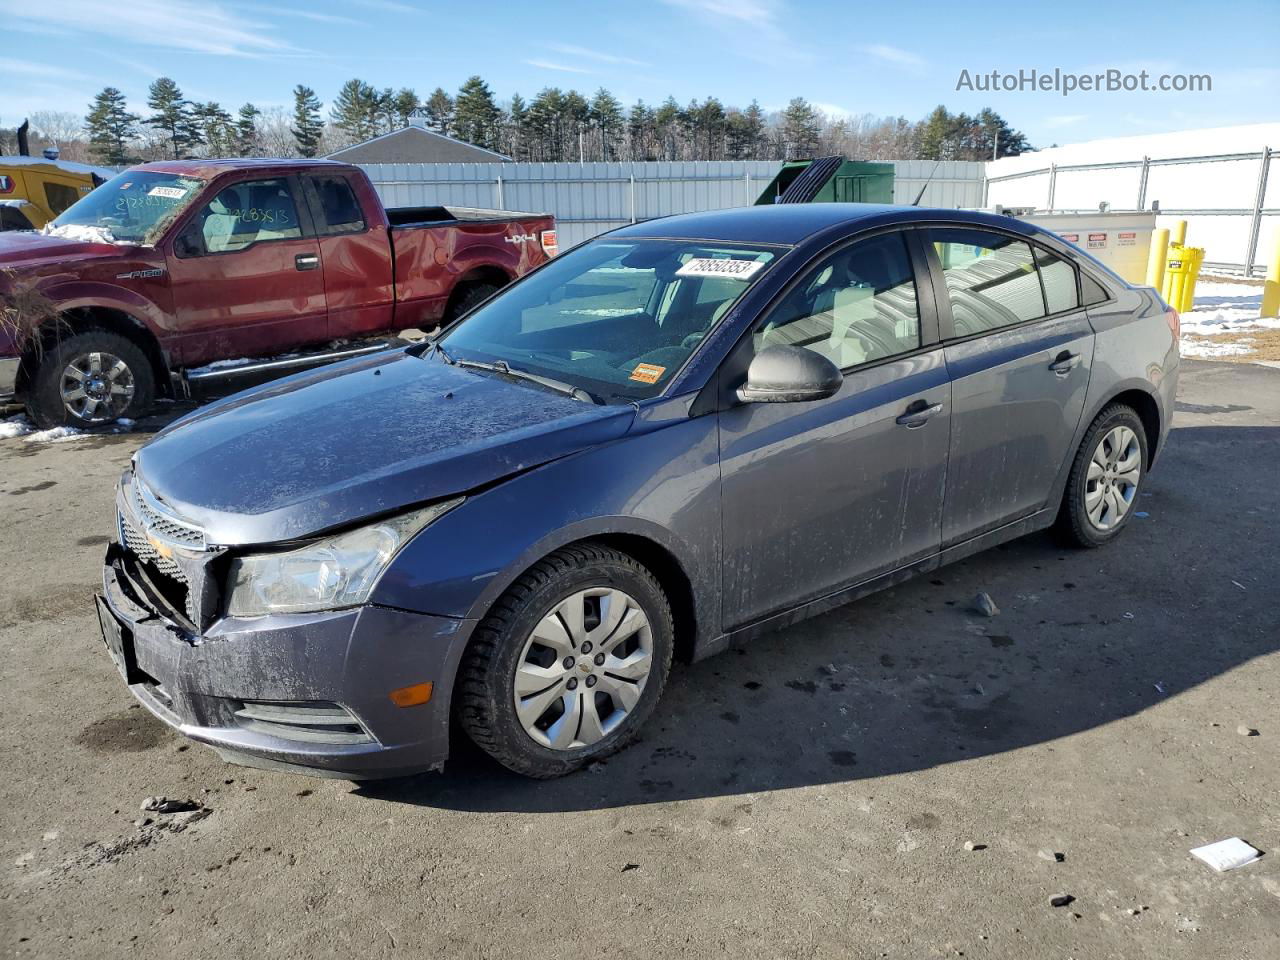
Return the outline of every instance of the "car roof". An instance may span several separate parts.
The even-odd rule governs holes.
[[[212,158],[204,159],[150,161],[131,169],[199,177],[207,179],[229,172],[244,170],[261,170],[268,171],[283,168],[291,171],[306,167],[337,169],[350,169],[350,165],[323,159],[245,158]]]
[[[710,240],[725,242],[795,245],[811,237],[842,226],[850,230],[899,223],[947,221],[998,227],[1030,236],[1043,233],[1035,226],[1007,217],[976,211],[895,205],[836,202],[762,205],[679,215],[641,222],[612,232],[609,237],[647,237],[669,239]]]

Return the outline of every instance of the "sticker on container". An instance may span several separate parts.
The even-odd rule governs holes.
[[[1121,232],[1117,234],[1119,246],[1132,246],[1136,245],[1136,232]]]
[[[693,258],[676,271],[676,276],[724,277],[748,279],[761,269],[765,264],[761,261],[737,259]]]
[[[648,384],[655,384],[665,372],[666,367],[647,363],[640,363],[633,370],[630,375],[629,379]]]
[[[1107,244],[1107,233],[1090,233],[1088,236],[1087,248],[1092,249],[1096,249],[1105,248]]]
[[[184,198],[188,191],[184,188],[161,186],[155,186],[148,191],[148,195],[175,200]]]
[[[1068,234],[1064,233],[1059,236],[1066,241],[1073,243],[1077,243],[1079,240],[1079,234],[1073,233]]]

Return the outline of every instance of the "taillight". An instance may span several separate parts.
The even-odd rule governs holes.
[[[1176,308],[1168,307],[1165,316],[1171,330],[1175,339],[1180,338],[1180,316]]]
[[[7,194],[13,192],[15,184],[11,176],[4,175],[0,175],[0,194]]]
[[[555,229],[541,231],[539,235],[542,248],[548,258],[552,258],[556,256],[558,252],[558,248],[557,233]]]

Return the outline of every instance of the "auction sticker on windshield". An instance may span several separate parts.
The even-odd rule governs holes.
[[[170,199],[182,199],[186,196],[187,190],[183,188],[163,186],[154,186],[148,191],[148,195]]]
[[[657,382],[665,372],[666,367],[647,363],[639,363],[633,370],[630,375],[630,379],[648,384],[653,384]]]
[[[676,276],[689,277],[695,276],[706,277],[726,277],[746,279],[751,277],[765,265],[763,262],[754,260],[706,258],[693,258],[676,271]]]

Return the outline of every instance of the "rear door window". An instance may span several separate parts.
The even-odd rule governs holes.
[[[324,176],[309,176],[307,180],[313,195],[317,231],[323,235],[337,235],[362,232],[367,226],[362,210],[348,179],[343,176],[328,175]]]
[[[966,337],[1040,318],[1047,314],[1045,299],[1031,247],[1027,242],[997,233],[967,228],[940,228],[927,231],[941,266],[952,311],[955,336]]]
[[[1080,306],[1079,294],[1075,267],[1064,259],[1042,248],[1036,248],[1035,255],[1037,266],[1039,270],[1048,313],[1054,314],[1075,309]]]

